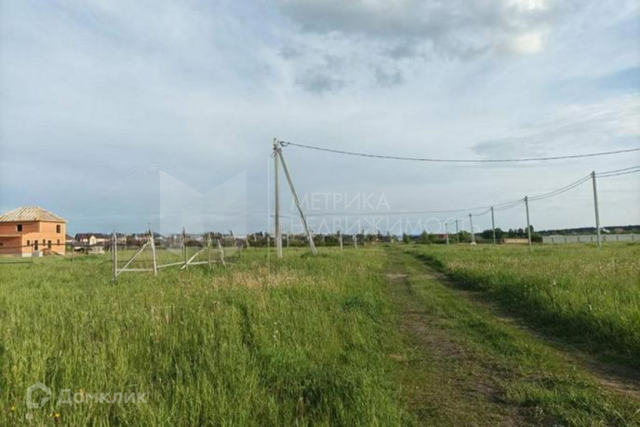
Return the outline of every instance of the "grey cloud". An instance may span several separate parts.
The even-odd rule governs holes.
[[[524,1],[452,0],[445,2],[433,0],[379,1],[353,0],[346,2],[339,0],[274,0],[284,15],[297,25],[302,32],[320,34],[340,33],[348,36],[369,38],[390,43],[391,49],[384,49],[393,56],[406,57],[418,51],[417,47],[430,42],[436,50],[451,54],[467,55],[468,51],[484,51],[499,47],[510,42],[512,37],[529,30],[538,29],[550,21],[554,8],[547,1],[531,2]]]
[[[333,77],[327,74],[319,72],[310,72],[304,74],[296,80],[296,83],[302,86],[306,90],[311,92],[320,93],[332,92],[343,88],[346,83],[343,79]]]
[[[347,81],[356,83],[371,82],[376,86],[384,87],[401,85],[404,81],[403,69],[411,66],[411,61],[446,59],[457,61],[466,61],[491,53],[498,55],[538,52],[542,47],[542,35],[556,18],[572,6],[558,6],[550,0],[472,0],[452,0],[448,1],[430,0],[376,1],[360,0],[271,0],[292,25],[296,49],[283,48],[280,55],[292,65],[295,74],[304,73],[313,57],[321,56],[326,52],[350,62],[349,72],[353,74]],[[310,84],[301,86],[336,90],[347,85]],[[332,68],[325,60],[325,64],[313,64],[312,69],[325,74]],[[380,64],[384,64],[394,60],[395,72],[384,71]],[[296,80],[309,81],[308,76]]]
[[[397,70],[393,71],[389,71],[382,68],[376,68],[375,73],[376,80],[379,85],[385,87],[390,87],[399,85],[403,83],[404,79],[403,75]]]
[[[293,60],[301,57],[304,54],[300,50],[294,47],[290,46],[285,46],[280,49],[280,55],[283,59],[288,60]]]

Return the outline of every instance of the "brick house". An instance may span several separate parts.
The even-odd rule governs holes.
[[[0,215],[0,255],[29,256],[35,251],[48,251],[64,255],[66,239],[66,220],[40,207],[32,206],[28,206],[15,209],[4,214]]]

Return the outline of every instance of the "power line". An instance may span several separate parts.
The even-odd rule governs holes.
[[[631,174],[640,172],[640,165],[638,166],[630,167],[628,168],[609,171],[601,173],[597,173],[596,176],[602,178],[606,178],[611,177]]]
[[[529,197],[528,201],[538,201],[554,197],[564,193],[573,189],[591,180],[592,176],[590,174],[565,186],[547,193],[542,194],[537,196]],[[595,175],[604,178],[631,174],[640,172],[640,165],[627,168],[603,172]],[[510,204],[502,204],[507,206],[498,207],[501,205],[494,205],[496,211],[503,211],[512,209],[524,203],[524,198]],[[479,214],[475,214],[476,217],[484,215],[490,211],[490,208],[489,211],[485,211]],[[462,217],[456,218],[456,220],[465,218],[464,216]]]
[[[374,216],[397,215],[439,214],[446,213],[469,212],[485,209],[485,210],[472,216],[477,217],[489,214],[492,206],[496,212],[500,212],[516,208],[524,203],[524,198],[492,205],[458,209],[419,211],[399,211],[391,212],[387,211],[383,212],[331,212],[313,213],[306,215],[309,217],[321,217],[325,216],[329,217],[342,216]],[[552,191],[535,196],[529,197],[529,201],[539,201],[554,197],[569,191],[591,180],[591,173],[567,185]],[[595,176],[603,178],[623,175],[640,172],[640,166],[633,167],[603,172]],[[468,215],[464,215],[455,219],[464,219]]]
[[[482,209],[488,209],[490,210],[477,215],[482,215],[490,211],[491,206],[477,206],[477,207],[443,210],[417,211],[398,211],[392,212],[386,211],[382,212],[378,211],[370,212],[371,211],[353,212],[332,212],[312,213],[306,215],[309,217],[334,216],[373,216],[396,215],[408,215],[429,214],[450,213],[474,211]],[[523,201],[520,199],[515,201],[506,202],[494,205],[492,206],[506,206]]]
[[[571,159],[603,156],[619,154],[640,151],[640,147],[636,148],[621,150],[593,153],[580,154],[563,156],[557,156],[530,158],[506,159],[452,159],[420,158],[384,155],[347,151],[320,147],[290,142],[279,141],[283,147],[292,146],[313,150],[337,154],[389,160],[447,163],[498,163],[521,162],[546,161]]]
[[[553,197],[568,191],[590,180],[592,175],[588,175],[566,186],[553,191],[536,196],[530,197],[528,201],[535,201],[542,200]]]

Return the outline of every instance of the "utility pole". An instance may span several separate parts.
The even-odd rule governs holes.
[[[471,244],[474,245],[476,244],[475,234],[474,231],[472,218],[472,214],[469,214],[470,224],[471,240]]]
[[[303,225],[309,240],[309,244],[311,251],[313,255],[317,255],[317,250],[315,246],[314,240],[308,225],[306,217],[304,213],[300,204],[298,196],[296,191],[285,159],[281,149],[278,147],[276,154],[280,159],[287,181],[289,185],[292,196],[295,203]]]
[[[445,221],[445,232],[446,244],[449,245],[449,238],[448,229],[448,225]]]
[[[493,237],[493,243],[495,246],[496,242],[496,234],[495,225],[494,212],[494,208],[492,205],[491,210],[492,229]]]
[[[591,174],[592,178],[593,189],[594,203],[595,217],[597,233],[597,242],[599,249],[602,245],[601,236],[600,222],[599,213],[599,206],[597,193],[596,174],[594,170]]]
[[[531,233],[530,220],[529,207],[528,200],[528,196],[525,196],[524,201],[525,201],[526,213],[527,226],[528,244],[530,249],[531,249],[532,243]]]
[[[277,138],[273,138],[273,143],[274,168],[275,188],[275,234],[277,258],[281,259],[283,257],[282,246],[282,240],[280,218],[280,205],[279,182],[279,165],[280,157],[279,155],[280,149]]]
[[[455,220],[456,226],[456,243],[460,244],[459,225],[459,220],[457,219]]]

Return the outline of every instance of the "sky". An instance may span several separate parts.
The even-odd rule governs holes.
[[[39,205],[67,219],[69,232],[136,232],[150,227],[164,232],[233,229],[239,234],[272,228],[273,194],[272,138],[322,147],[396,156],[487,159],[569,155],[640,147],[640,4],[635,0],[381,0],[111,1],[12,1],[0,1],[0,212],[27,205]],[[442,231],[443,223],[479,210],[465,210],[547,193],[590,174],[640,165],[640,152],[577,160],[505,164],[440,164],[347,157],[289,146],[282,150],[313,230],[320,233],[337,218],[363,229],[375,217],[373,228],[384,231],[399,220],[411,223],[411,231]],[[531,224],[537,229],[595,226],[591,182],[558,196],[530,203]],[[601,220],[605,225],[640,224],[640,173],[597,180]],[[524,206],[496,213],[496,227],[525,227]],[[289,189],[280,172],[285,231],[297,224]],[[474,219],[477,230],[490,227],[489,215]],[[410,214],[405,213],[463,209],[456,213]]]

